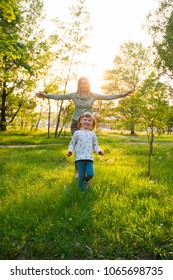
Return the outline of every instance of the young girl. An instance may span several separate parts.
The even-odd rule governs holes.
[[[102,155],[105,153],[99,148],[98,143],[98,141],[96,135],[92,130],[92,128],[93,130],[95,125],[95,121],[91,113],[87,112],[86,112],[80,116],[78,120],[78,126],[80,130],[76,131],[73,135],[68,148],[68,153],[66,155],[71,156],[73,151],[75,150],[76,151],[75,156],[75,162],[77,166],[78,172],[78,179],[79,187],[83,193],[85,188],[89,188],[91,179],[94,175],[93,158],[93,149],[98,155]]]

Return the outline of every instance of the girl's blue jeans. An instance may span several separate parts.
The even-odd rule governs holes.
[[[78,160],[80,161],[76,161],[77,168],[78,172],[78,178],[79,188],[80,188],[82,192],[84,192],[85,184],[85,180],[88,181],[94,176],[94,172],[93,161],[89,160]]]

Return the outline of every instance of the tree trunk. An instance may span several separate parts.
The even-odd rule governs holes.
[[[48,139],[50,136],[50,122],[51,110],[50,101],[48,98],[48,106],[49,104],[48,109]]]
[[[67,121],[68,116],[68,112],[67,110],[67,114],[65,119],[60,130],[58,134],[58,136],[59,138],[61,134],[65,125]]]
[[[151,173],[150,175],[151,167],[151,145],[149,148],[148,164],[148,174],[147,174],[150,180]]]
[[[58,128],[59,128],[61,113],[63,104],[63,100],[62,99],[60,106],[57,118],[57,122],[55,131],[54,136],[55,137],[57,137],[57,134],[58,136],[59,138],[60,134],[58,135]]]
[[[35,127],[34,133],[35,132],[36,132],[38,128],[42,115],[43,107],[42,107],[40,111],[37,123]],[[32,131],[32,128],[31,129]]]
[[[130,129],[130,134],[133,135],[135,134],[135,125],[132,123],[131,122]]]
[[[148,137],[149,145],[149,149],[148,164],[148,176],[150,180],[151,178],[151,157],[153,154],[153,149],[154,135],[152,130],[151,132],[151,137]]]
[[[6,119],[6,106],[5,106],[7,94],[6,91],[6,84],[4,81],[2,84],[2,97],[1,108],[1,112],[0,125],[0,129],[1,131],[5,131],[7,130]]]

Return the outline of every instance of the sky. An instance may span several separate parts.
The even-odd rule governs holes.
[[[87,55],[85,56],[87,61],[86,65],[81,67],[79,70],[78,76],[86,76],[90,79],[92,91],[99,92],[102,81],[103,71],[106,69],[111,69],[113,64],[113,60],[121,44],[127,41],[142,42],[144,46],[150,45],[151,40],[146,30],[141,27],[145,22],[145,18],[148,13],[155,10],[157,6],[157,0],[86,0],[86,7],[92,19],[91,24],[93,27],[91,34],[89,43],[91,47]],[[75,0],[44,0],[45,4],[45,10],[48,18],[58,17],[62,19],[68,19],[69,10],[69,6],[75,3]]]

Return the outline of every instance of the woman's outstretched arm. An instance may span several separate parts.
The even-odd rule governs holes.
[[[101,94],[93,93],[93,94],[95,98],[95,99],[100,100],[112,100],[120,98],[125,98],[123,97],[130,96],[134,91],[132,90],[127,91],[126,93],[120,94]]]
[[[37,92],[36,94],[36,97],[41,98],[45,98],[57,100],[68,100],[72,99],[72,97],[73,93],[65,94],[44,94],[44,93],[40,91],[41,92]]]

